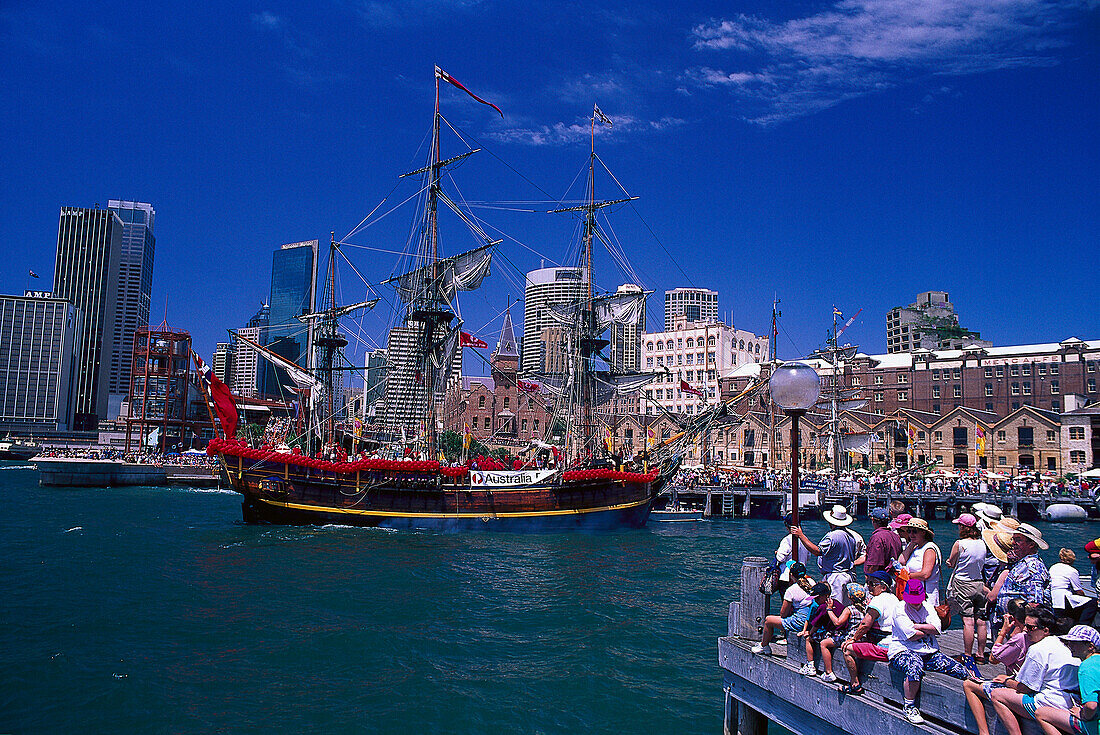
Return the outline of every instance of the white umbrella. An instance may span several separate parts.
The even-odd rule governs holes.
[[[1100,468],[1094,468],[1089,470],[1082,473],[1081,474],[1082,477],[1091,478],[1100,478]]]

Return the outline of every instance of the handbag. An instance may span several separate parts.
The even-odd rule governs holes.
[[[950,605],[946,602],[939,605],[934,606],[934,610],[941,622],[941,632],[949,629],[952,623],[952,617]]]
[[[776,592],[780,584],[780,566],[773,561],[771,565],[766,570],[762,580],[759,586],[759,592],[764,595],[769,596]]]

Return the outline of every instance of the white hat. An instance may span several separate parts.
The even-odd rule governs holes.
[[[1037,545],[1041,549],[1049,549],[1048,543],[1043,540],[1041,532],[1036,528],[1028,524],[1020,524],[1018,528],[1014,531],[1014,535],[1022,536],[1028,539]]]
[[[832,507],[831,511],[826,511],[822,513],[823,519],[832,526],[841,527],[850,525],[854,519],[848,512],[845,506],[837,504]]]
[[[998,506],[988,503],[981,502],[973,504],[972,508],[973,512],[977,517],[979,521],[983,521],[987,527],[991,524],[995,523],[1001,520],[1003,516],[1002,510]]]

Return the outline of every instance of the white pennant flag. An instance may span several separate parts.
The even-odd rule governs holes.
[[[598,105],[594,105],[594,110],[593,115],[596,120],[606,124],[609,126],[613,126],[612,120],[601,111]]]

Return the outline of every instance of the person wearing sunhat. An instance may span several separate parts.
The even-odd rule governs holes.
[[[999,507],[989,503],[980,502],[972,505],[972,513],[978,521],[979,530],[985,530],[1002,519],[1003,513]]]
[[[975,637],[977,632],[977,663],[986,663],[985,650],[987,638],[987,625],[983,615],[986,606],[985,589],[982,573],[988,550],[981,536],[976,515],[964,513],[951,522],[957,525],[959,538],[954,544],[945,563],[953,572],[947,588],[947,598],[953,612],[961,616],[963,623],[963,656],[972,657],[974,653]]]
[[[904,527],[908,533],[908,542],[898,558],[899,563],[907,570],[909,579],[918,579],[922,582],[933,607],[940,604],[939,584],[940,580],[940,564],[943,556],[938,546],[933,542],[934,532],[925,519],[911,517]]]
[[[791,532],[814,555],[819,557],[818,564],[825,582],[829,584],[834,598],[846,606],[848,602],[844,586],[854,581],[854,567],[864,564],[866,553],[866,545],[861,535],[849,529],[855,518],[841,505],[834,505],[831,510],[823,512],[822,516],[831,528],[818,543],[812,542],[798,526],[791,527]]]
[[[912,724],[922,724],[924,720],[915,703],[918,698],[924,671],[933,671],[946,674],[960,680],[967,680],[971,675],[964,666],[939,651],[937,637],[941,632],[941,621],[928,600],[923,581],[919,579],[909,579],[905,584],[902,596],[902,603],[895,607],[892,617],[892,632],[888,649],[889,667],[905,675],[903,686],[903,713]]]
[[[1001,573],[988,594],[988,599],[997,601],[992,622],[996,628],[1003,619],[1008,599],[1017,598],[1026,603],[1036,603],[1048,608],[1052,605],[1049,570],[1038,554],[1038,550],[1049,548],[1039,530],[1028,524],[1019,523],[1015,529],[1011,530],[1012,544],[1005,555],[1009,567]],[[1002,547],[1000,532],[995,537],[996,544],[989,547],[995,556]],[[1010,528],[1008,524],[1000,528]]]
[[[1063,732],[1072,735],[1098,735],[1098,708],[1100,697],[1100,655],[1100,632],[1088,625],[1076,625],[1060,638],[1072,654],[1082,661],[1078,669],[1078,680],[1081,704],[1068,709],[1046,706],[1036,708],[1035,717],[1046,735],[1058,735]]]

